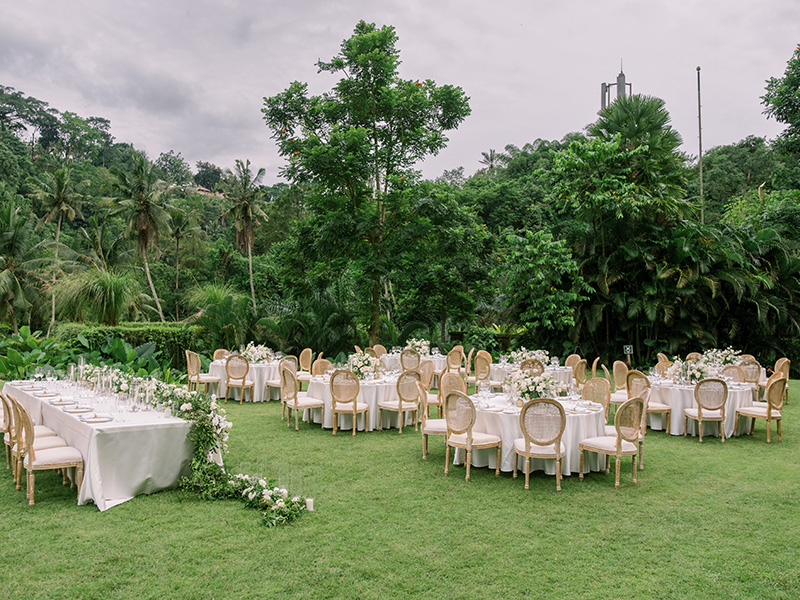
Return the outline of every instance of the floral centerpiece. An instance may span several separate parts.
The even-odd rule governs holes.
[[[711,349],[704,352],[703,356],[708,363],[719,366],[721,368],[727,365],[735,364],[740,360],[741,350],[735,350],[730,346],[724,349]]]
[[[430,341],[422,339],[411,338],[406,341],[406,349],[412,349],[417,351],[421,355],[426,355],[430,354]]]
[[[262,345],[255,345],[251,340],[246,347],[241,350],[241,354],[251,363],[266,362],[272,362],[274,358],[274,353],[269,347]]]
[[[556,396],[557,392],[557,385],[552,376],[548,374],[544,374],[534,377],[527,371],[516,371],[509,374],[506,378],[505,382],[508,386],[509,392],[514,396],[527,400],[538,398],[552,398]]]
[[[666,377],[676,382],[686,382],[695,383],[709,377],[716,377],[721,369],[721,365],[711,364],[705,356],[698,359],[683,361],[676,357],[673,360],[673,364],[666,370]]]
[[[348,368],[361,380],[371,378],[376,375],[381,364],[381,360],[364,352],[358,352],[349,356],[348,361]]]
[[[520,363],[528,359],[535,359],[540,361],[543,365],[547,365],[550,361],[549,354],[546,350],[528,350],[523,346],[518,349],[509,353],[509,358],[512,363]]]

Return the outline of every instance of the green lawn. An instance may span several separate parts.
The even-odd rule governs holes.
[[[336,436],[305,424],[298,433],[280,421],[280,404],[228,405],[228,417],[233,421],[228,462],[230,469],[276,476],[278,472],[302,474],[318,509],[290,525],[270,530],[258,524],[258,514],[235,502],[203,502],[180,490],[143,496],[100,514],[94,506],[75,506],[75,491],[62,487],[55,473],[37,474],[37,505],[28,508],[24,492],[15,492],[9,471],[1,475],[0,596],[8,598],[467,598],[471,600],[502,598],[796,598],[800,585],[800,429],[800,381],[792,381],[792,403],[785,409],[784,442],[767,445],[762,421],[753,437],[727,440],[666,437],[662,431],[647,434],[645,466],[635,487],[631,482],[629,461],[624,462],[621,488],[615,492],[613,474],[592,473],[581,483],[575,475],[564,479],[562,493],[556,493],[554,479],[537,472],[528,491],[508,473],[496,478],[487,469],[474,469],[471,483],[465,483],[463,466],[443,475],[443,439],[432,437],[428,461],[421,460],[421,437],[411,429]]]

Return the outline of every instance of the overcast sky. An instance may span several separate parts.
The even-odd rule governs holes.
[[[774,138],[783,128],[763,116],[760,101],[766,78],[781,75],[800,37],[800,0],[602,0],[353,0],[343,1],[79,0],[3,0],[0,21],[0,83],[45,101],[59,110],[110,119],[112,136],[146,151],[152,159],[172,148],[193,166],[200,159],[229,169],[237,157],[267,169],[266,183],[275,183],[281,162],[261,116],[263,98],[284,90],[292,80],[308,82],[313,94],[329,90],[336,81],[332,74],[317,74],[316,60],[332,58],[359,20],[395,26],[399,39],[402,77],[459,85],[471,99],[472,114],[450,137],[448,148],[421,165],[425,177],[436,178],[443,170],[463,166],[469,175],[480,167],[481,152],[543,139],[559,139],[593,121],[599,108],[601,82],[614,82],[622,62],[634,92],[663,97],[687,152],[697,154],[697,65],[702,66],[703,148],[735,142],[751,134]]]

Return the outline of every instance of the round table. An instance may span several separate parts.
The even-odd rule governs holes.
[[[252,393],[252,402],[260,402],[272,400],[280,400],[280,388],[271,388],[267,390],[266,382],[270,380],[277,380],[279,376],[279,361],[272,362],[250,363],[250,370],[246,379],[254,381],[254,387]],[[225,380],[226,382],[225,360],[216,360],[211,363],[209,367],[209,374],[220,378],[219,396],[224,398],[226,391]],[[237,399],[240,392],[237,388],[234,392],[233,398]]]
[[[511,472],[514,466],[514,440],[523,437],[519,419],[520,408],[507,408],[506,394],[493,394],[487,400],[476,395],[471,397],[476,406],[477,419],[473,430],[495,435],[501,438],[502,443],[500,471]],[[575,406],[574,402],[565,398],[557,400],[562,401],[566,414],[566,424],[562,439],[567,453],[562,459],[562,474],[566,476],[579,472],[580,459],[579,442],[585,439],[604,435],[605,418],[603,408],[598,404],[588,408]],[[496,449],[472,450],[472,466],[496,468]],[[586,452],[584,458],[584,472],[604,470],[605,466],[605,458],[595,453]],[[550,475],[555,475],[555,461],[531,458],[531,471],[543,470]],[[456,449],[454,464],[464,464],[464,450]],[[524,458],[518,456],[518,469],[524,470]]]

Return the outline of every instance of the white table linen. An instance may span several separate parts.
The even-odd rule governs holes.
[[[70,414],[18,386],[7,383],[4,387],[4,393],[9,393],[27,408],[35,422],[50,427],[71,446],[79,450],[84,460],[84,478],[78,498],[79,506],[93,500],[101,512],[137,496],[175,487],[180,477],[190,474],[193,446],[186,437],[192,423],[176,417],[169,417],[153,411],[126,413],[118,420],[102,423],[85,423],[76,415]],[[91,403],[92,397],[80,398],[82,403]]]
[[[476,396],[472,397],[477,409],[477,415],[474,430],[498,436],[502,439],[501,461],[500,470],[506,472],[513,471],[515,454],[513,444],[514,440],[523,437],[519,419],[519,409],[515,406],[512,412],[496,412],[497,407],[506,410],[506,396],[502,394],[494,394],[486,401]],[[602,407],[573,409],[573,404],[565,398],[566,424],[562,439],[567,452],[562,459],[562,475],[567,476],[580,470],[580,460],[579,443],[584,439],[604,435],[604,414]],[[472,466],[496,469],[496,448],[472,450]],[[584,472],[603,470],[606,463],[596,453],[584,453]],[[555,462],[551,460],[530,458],[530,471],[544,470],[549,475],[555,475]],[[454,464],[463,464],[465,453],[462,449],[456,449]],[[477,408],[482,400],[494,406],[496,410]],[[518,468],[524,471],[524,458],[518,456]],[[578,413],[572,410],[587,411]]]
[[[279,360],[274,362],[256,363],[250,363],[250,368],[247,378],[255,383],[252,392],[252,402],[262,402],[272,400],[280,400],[280,388],[271,388],[267,389],[266,382],[270,380],[275,380],[279,379]],[[226,391],[226,381],[225,360],[218,360],[212,362],[209,366],[209,374],[220,378],[219,397],[224,398]],[[233,390],[232,398],[239,399],[240,389]]]
[[[519,370],[520,363],[510,363],[498,364],[492,363],[490,373],[490,381],[495,382],[503,382],[508,374]],[[573,372],[571,367],[566,367],[562,366],[556,367],[545,365],[545,373],[552,376],[555,382],[562,385],[569,385],[573,380]]]

